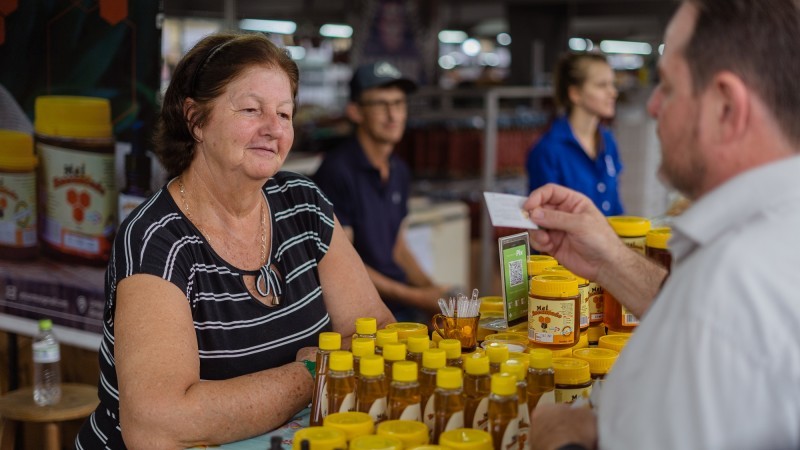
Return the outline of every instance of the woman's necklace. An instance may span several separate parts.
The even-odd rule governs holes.
[[[187,200],[186,201],[185,187],[183,183],[182,177],[178,177],[178,185],[184,209],[187,217],[199,230],[210,244],[212,241],[209,236],[198,222],[193,220]],[[263,266],[266,261],[266,216],[264,206],[262,201],[260,209],[261,211],[260,238],[261,244],[259,266]]]

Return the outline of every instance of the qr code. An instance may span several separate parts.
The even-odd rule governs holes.
[[[509,267],[509,286],[515,286],[519,285],[524,282],[523,275],[523,260],[516,260],[514,261],[509,261],[508,265]]]

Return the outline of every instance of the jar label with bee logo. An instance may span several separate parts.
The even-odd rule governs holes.
[[[534,297],[529,297],[529,339],[534,342],[549,344],[574,344],[576,321],[575,313],[576,299],[552,300],[545,300]]]

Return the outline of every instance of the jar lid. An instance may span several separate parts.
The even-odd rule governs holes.
[[[559,298],[565,298],[579,295],[578,280],[573,276],[568,276],[552,274],[535,275],[531,280],[530,285],[530,295],[535,296],[539,296]]]
[[[461,342],[456,339],[443,339],[438,343],[438,348],[445,350],[447,359],[455,359],[461,357]]]
[[[376,346],[381,348],[389,343],[398,342],[398,334],[396,330],[390,329],[384,329],[376,331]]]
[[[509,352],[523,352],[527,349],[528,340],[527,336],[521,334],[505,332],[506,333],[497,333],[486,336],[484,343],[484,348],[488,348],[488,345],[492,343],[498,343],[505,344],[507,347]]]
[[[111,111],[109,100],[102,98],[74,96],[40,96],[35,99],[35,132],[42,135],[72,138],[113,138],[112,132]]]
[[[598,325],[594,325],[589,327],[586,333],[588,342],[598,342],[600,337],[605,336],[605,330],[604,325],[600,324]]]
[[[575,274],[562,265],[556,265],[558,266],[549,267],[545,269],[544,274],[552,273],[575,277],[578,281],[579,286],[588,284],[588,280]]]
[[[38,159],[34,152],[33,138],[30,134],[17,131],[0,129],[0,167],[9,170],[17,170],[26,171],[35,169]]]
[[[371,335],[376,333],[377,327],[377,319],[370,317],[362,317],[356,319],[355,323],[356,333],[362,335]]]
[[[529,255],[527,264],[528,268],[528,276],[538,275],[543,272],[545,268],[552,267],[558,265],[557,260],[551,256],[545,255]]]
[[[347,444],[346,433],[338,428],[319,426],[314,426],[300,429],[294,434],[292,448],[294,450],[300,450],[302,441],[305,440],[309,441],[309,448],[316,450],[332,450],[345,448]]]
[[[462,369],[455,367],[444,367],[437,370],[436,377],[436,385],[438,388],[449,389],[454,389],[461,388],[463,383],[462,374]]]
[[[329,359],[329,366],[330,370],[337,371],[347,371],[353,369],[353,354],[348,351],[337,351],[339,350],[331,352]]]
[[[541,348],[533,348],[529,350],[529,366],[534,369],[547,369],[552,367],[553,352],[549,349]]]
[[[400,440],[406,448],[413,446],[426,445],[429,441],[429,429],[423,422],[407,420],[386,420],[377,425],[376,434],[394,437]]]
[[[480,306],[479,311],[482,314],[492,312],[496,312],[503,313],[504,307],[504,302],[503,297],[499,296],[487,296],[479,298],[480,302]]]
[[[591,379],[589,363],[585,360],[567,357],[553,358],[553,366],[555,373],[555,384],[572,385],[582,384],[590,381]]]
[[[671,227],[660,227],[658,228],[654,228],[647,232],[646,239],[646,246],[648,247],[662,249],[668,249],[668,242],[671,237]]]
[[[375,350],[375,344],[374,339],[370,338],[354,338],[351,342],[351,351],[355,357],[359,357],[360,358],[369,355],[374,354]]]
[[[365,376],[376,376],[384,374],[384,360],[382,356],[373,354],[361,357],[360,361],[359,366],[360,375]]]
[[[484,354],[478,353],[474,353],[468,357],[464,358],[464,369],[467,374],[474,375],[484,375],[489,373],[489,358]]]
[[[319,336],[319,349],[327,351],[339,350],[341,347],[341,335],[336,332],[322,332]]]
[[[630,237],[645,236],[651,227],[651,222],[647,219],[643,217],[631,216],[611,216],[606,219],[619,237]]]
[[[405,361],[407,354],[407,349],[406,344],[398,342],[391,342],[383,346],[382,357],[387,361]]]
[[[610,334],[605,336],[600,337],[598,341],[598,347],[605,348],[621,352],[623,347],[627,344],[630,334]]]
[[[392,378],[394,381],[405,382],[410,382],[417,381],[417,363],[412,361],[398,361],[393,363],[392,368]]]
[[[338,412],[327,415],[323,420],[323,426],[340,429],[345,432],[348,441],[353,439],[359,436],[372,434],[374,429],[374,424],[370,415],[363,412],[349,411],[351,412]]]
[[[438,348],[434,348],[423,351],[422,363],[424,368],[433,369],[438,369],[446,366],[446,350]]]
[[[587,361],[590,367],[590,372],[593,374],[604,374],[608,373],[619,355],[617,351],[604,348],[581,348],[573,351],[573,358],[581,359]]]
[[[426,333],[425,335],[415,335],[409,336],[406,342],[409,352],[414,353],[421,353],[430,348],[430,340]]]
[[[393,330],[397,332],[399,342],[400,341],[406,341],[408,337],[413,335],[418,336],[428,336],[428,327],[423,324],[411,322],[396,322],[386,326],[385,329],[389,330]]]
[[[466,428],[457,428],[457,429],[446,431],[440,435],[439,444],[445,447],[456,450],[493,450],[492,437],[488,432],[481,430]]]
[[[349,450],[402,450],[403,446],[402,441],[395,437],[383,435],[372,434],[374,435],[365,435],[357,437],[350,442]],[[317,450],[312,446],[312,450]]]

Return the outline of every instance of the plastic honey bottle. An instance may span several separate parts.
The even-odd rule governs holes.
[[[420,384],[421,407],[423,416],[422,420],[431,431],[434,425],[434,409],[433,394],[436,388],[436,375],[438,370],[446,366],[446,352],[442,349],[436,348],[423,351],[423,361],[419,371],[418,379]]]
[[[572,403],[582,399],[588,401],[591,394],[592,384],[590,373],[589,363],[581,359],[571,358],[553,358],[553,365],[555,372],[555,399],[556,403]]]
[[[446,365],[449,367],[463,368],[463,363],[461,349],[461,342],[456,339],[444,339],[439,342],[438,348],[445,350],[447,358]]]
[[[356,411],[361,412],[368,413],[376,424],[386,419],[386,388],[384,382],[384,361],[382,356],[376,355],[369,355],[361,357],[360,368],[360,375],[356,393]]]
[[[509,350],[506,344],[492,342],[485,347],[486,354],[489,360],[489,368],[490,374],[499,373],[501,364],[509,359]]]
[[[440,435],[444,432],[455,429],[464,427],[464,407],[462,369],[455,367],[445,367],[438,370],[436,380],[437,386],[433,396],[434,408],[434,424],[432,437],[431,441],[438,442]]]
[[[347,412],[355,410],[355,392],[356,384],[353,369],[353,356],[351,352],[347,351],[335,351],[330,354],[328,380],[328,406],[327,410],[328,414],[339,412]]]
[[[573,358],[581,359],[589,363],[590,374],[592,381],[592,391],[590,397],[590,403],[595,409],[598,405],[599,394],[602,388],[602,384],[607,374],[611,369],[616,360],[619,355],[618,351],[602,348],[586,348],[573,350]]]
[[[386,387],[387,393],[392,380],[393,370],[392,370],[394,362],[405,361],[407,350],[406,344],[397,342],[392,343],[387,343],[383,349],[383,355],[385,368],[384,369],[385,378],[384,382]]]
[[[518,417],[517,380],[516,376],[508,373],[492,374],[491,381],[491,393],[489,399],[489,412],[488,416],[489,426],[488,430],[491,435],[495,450],[503,450],[514,449],[518,447],[519,433]]]
[[[489,359],[486,355],[480,354],[474,354],[464,359],[464,364],[465,372],[463,382],[464,400],[465,404],[464,411],[464,420],[465,426],[475,429],[488,430],[488,399],[491,392],[491,377],[489,371]]]
[[[321,426],[324,418],[327,414],[328,400],[328,389],[327,382],[329,367],[329,357],[332,351],[340,350],[341,346],[341,334],[334,332],[324,332],[319,334],[319,346],[316,357],[316,373],[314,389],[312,393],[312,403],[309,421],[310,426]]]
[[[527,377],[528,403],[529,415],[538,404],[555,404],[555,399],[554,393],[555,385],[555,372],[552,365],[553,353],[550,349],[537,348],[529,350],[529,367]]]
[[[420,368],[422,365],[422,357],[424,351],[430,348],[430,340],[427,335],[412,335],[407,338],[407,352],[406,360],[415,362]]]
[[[356,334],[352,337],[357,338],[370,338],[374,340],[376,338],[377,326],[377,322],[375,318],[369,317],[362,317],[355,320]]]
[[[378,355],[382,355],[384,346],[389,343],[394,343],[398,342],[398,336],[397,331],[388,329],[377,330],[376,334],[375,353]]]
[[[399,361],[394,363],[392,368],[393,374],[393,378],[389,388],[387,400],[387,415],[389,420],[402,420],[421,421],[421,413],[419,383],[417,377],[417,363],[410,361]]]
[[[361,337],[363,338],[354,338],[351,342],[351,351],[353,355],[353,369],[357,382],[360,375],[360,359],[365,356],[373,355],[375,351],[375,343],[374,339]]]
[[[514,375],[517,381],[516,385],[517,387],[518,432],[518,446],[519,450],[527,450],[526,446],[528,431],[530,427],[530,411],[528,406],[527,383],[527,365],[516,359],[510,359],[501,365],[501,373],[508,373]]]

